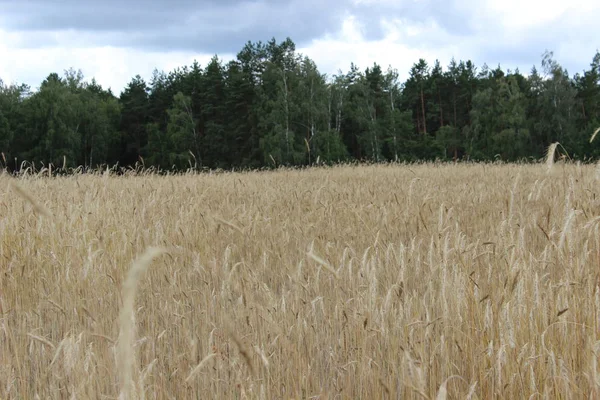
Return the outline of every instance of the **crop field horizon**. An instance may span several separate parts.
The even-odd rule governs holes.
[[[595,164],[426,164],[351,166],[265,172],[178,175],[174,176],[87,174],[51,178],[35,175],[16,178],[0,174],[0,399],[181,399],[185,398],[270,399],[386,399],[600,398],[600,329],[600,174]]]

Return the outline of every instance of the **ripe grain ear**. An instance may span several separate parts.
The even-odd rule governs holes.
[[[118,369],[121,382],[121,389],[120,398],[129,399],[131,396],[133,387],[132,372],[135,357],[134,350],[135,325],[134,322],[134,306],[137,287],[143,273],[147,270],[153,259],[164,253],[165,250],[158,248],[148,248],[145,253],[134,262],[128,274],[123,286],[123,303],[119,318],[120,331],[117,346],[117,351]]]
[[[597,128],[592,135],[590,139],[590,143],[592,143],[596,136],[600,131],[600,128]]]
[[[556,149],[559,143],[555,142],[550,145],[547,150],[546,159],[546,166],[549,171],[552,167],[554,163],[554,161]]]

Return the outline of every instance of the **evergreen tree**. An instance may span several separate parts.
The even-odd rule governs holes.
[[[600,156],[600,149],[596,146],[582,146],[581,141],[584,137],[594,131],[600,124],[600,52],[596,52],[592,62],[588,71],[584,71],[582,75],[578,74],[574,77],[574,83],[577,93],[575,106],[578,117],[577,128],[580,133],[577,143],[582,156]]]
[[[149,89],[143,79],[138,75],[132,79],[123,92],[120,97],[120,102],[122,107],[121,116],[121,122],[120,126],[122,151],[120,159],[122,165],[133,165],[139,160],[142,155],[142,150],[147,144],[147,134],[146,127],[149,119],[148,106],[149,108],[148,95]]]
[[[155,70],[148,85],[140,76],[133,77],[118,98],[95,81],[85,82],[81,72],[70,68],[62,77],[51,73],[34,92],[26,86],[0,84],[0,166],[18,168],[20,161],[49,164],[95,168],[101,165],[119,163],[123,166],[133,166],[143,158],[145,166],[182,170],[191,166],[214,168],[258,168],[268,165],[304,165],[319,162],[331,163],[349,159],[379,162],[388,160],[491,159],[498,157],[508,160],[543,156],[549,143],[559,141],[576,160],[600,155],[600,146],[589,146],[589,136],[600,123],[600,53],[596,52],[588,69],[571,78],[548,51],[544,54],[539,71],[534,67],[528,77],[499,66],[491,70],[485,63],[479,71],[472,62],[452,60],[445,71],[437,60],[430,66],[423,58],[413,65],[405,83],[399,81],[398,72],[390,67],[384,72],[377,63],[361,71],[353,62],[348,70],[330,77],[320,72],[313,60],[296,52],[296,46],[290,38],[278,43],[274,38],[266,42],[246,43],[235,59],[223,65],[216,55],[203,70],[197,61],[169,72]]]
[[[256,96],[251,73],[245,72],[240,61],[235,60],[228,63],[225,78],[225,109],[229,116],[225,121],[225,129],[227,133],[227,145],[229,149],[232,167],[259,167],[261,162],[258,143],[257,122],[255,111],[255,100]]]
[[[278,45],[272,39],[267,46],[267,60],[262,77],[262,83],[259,88],[259,95],[261,104],[259,126],[262,136],[260,140],[260,146],[266,164],[274,160],[276,164],[287,165],[300,165],[307,161],[307,149],[305,143],[305,138],[300,132],[301,125],[297,124],[299,117],[299,100],[297,96],[297,90],[299,83],[299,58],[295,51],[295,45],[289,39]]]
[[[203,82],[201,121],[203,122],[202,155],[205,165],[211,168],[221,167],[222,168],[229,168],[233,163],[229,146],[230,141],[229,134],[225,129],[225,82],[223,66],[217,57],[213,57],[205,70]]]
[[[426,104],[429,102],[425,100],[426,87],[429,76],[429,68],[427,63],[424,59],[420,59],[418,63],[414,64],[410,71],[410,76],[405,85],[405,97],[410,103],[406,105],[413,111],[413,115],[416,120],[416,124],[418,132],[425,135],[428,133],[427,126],[427,115]]]
[[[399,75],[397,71],[389,67],[384,77],[384,94],[386,111],[384,120],[382,124],[383,134],[385,145],[384,150],[384,154],[388,159],[396,161],[409,158],[410,156],[407,151],[410,140],[415,131],[412,118],[412,113],[407,110],[403,110],[398,106],[401,102],[401,90],[398,78]]]
[[[365,95],[367,92],[365,89],[364,75],[355,64],[351,63],[350,70],[343,78],[339,79],[345,88],[346,94],[340,97],[343,99],[342,108],[339,114],[344,117],[341,120],[341,130],[343,141],[351,157],[355,159],[361,160],[369,156],[364,152],[364,141],[360,138],[365,136],[364,132],[368,131],[368,113],[365,113],[365,108],[366,102]]]
[[[13,158],[18,156],[21,150],[16,145],[15,138],[19,138],[18,130],[26,120],[23,115],[27,110],[24,103],[30,94],[29,86],[23,85],[19,86],[13,85],[6,85],[0,78],[0,164],[5,168],[16,168],[17,166],[13,164]]]
[[[192,101],[190,96],[186,96],[181,91],[174,96],[172,108],[167,111],[169,119],[166,138],[161,141],[162,145],[166,148],[167,157],[170,165],[174,165],[176,168],[183,169],[191,165],[196,166],[198,162],[202,166],[204,162],[202,156],[208,153],[202,149],[202,141],[197,130],[197,118],[194,113],[192,107]]]
[[[94,80],[89,84],[84,85],[79,94],[80,102],[79,115],[81,138],[81,148],[77,164],[92,168],[105,164],[115,164],[118,160],[119,141],[118,125],[120,117],[120,106],[117,99],[110,92],[103,90],[101,86]]]

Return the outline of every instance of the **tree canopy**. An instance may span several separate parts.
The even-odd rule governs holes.
[[[19,169],[22,162],[89,168],[110,165],[132,166],[139,162],[165,170],[196,168],[257,168],[275,166],[297,166],[353,160],[376,162],[445,159],[493,160],[499,158],[509,161],[541,158],[549,144],[559,141],[574,159],[591,159],[600,155],[599,147],[589,143],[588,137],[600,123],[600,52],[592,57],[589,69],[571,77],[548,50],[527,75],[501,68],[477,67],[470,61],[452,61],[445,68],[436,60],[433,65],[422,59],[415,61],[405,82],[400,82],[398,70],[375,63],[362,70],[352,63],[347,71],[329,76],[320,72],[314,61],[296,51],[295,43],[289,38],[281,42],[248,42],[232,61],[225,63],[215,55],[205,67],[196,62],[169,72],[155,71],[149,83],[139,76],[134,76],[118,97],[93,80],[86,82],[81,72],[70,69],[61,75],[51,72],[35,91],[26,85],[6,84],[0,79],[0,165],[11,170]]]

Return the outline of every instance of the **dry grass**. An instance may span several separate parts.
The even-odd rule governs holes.
[[[64,178],[24,177],[10,190],[13,179],[0,175],[0,398],[127,398],[167,399],[174,398],[427,398],[599,398],[600,374],[598,365],[600,301],[600,195],[594,167],[565,163],[549,170],[535,166],[501,165],[433,165],[349,167],[303,171],[170,177],[89,175]],[[144,271],[155,254],[145,249],[157,247],[167,250]]]

